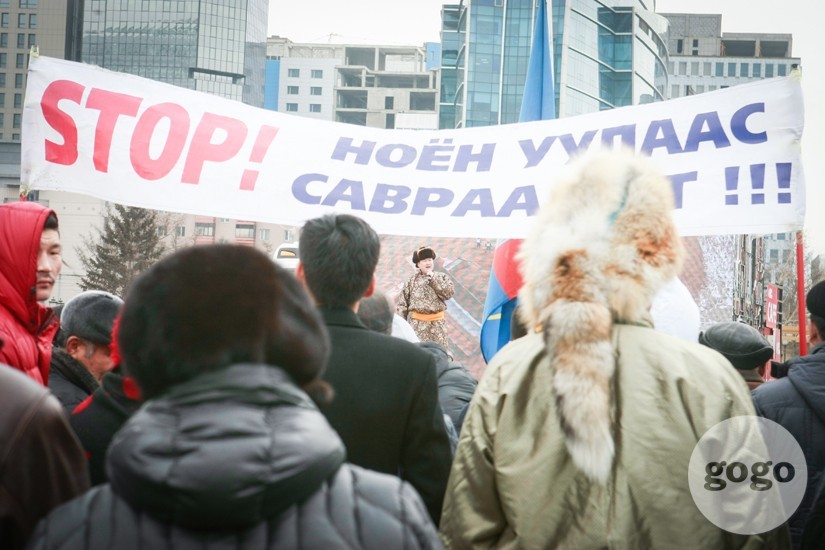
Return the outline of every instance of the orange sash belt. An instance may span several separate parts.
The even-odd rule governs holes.
[[[430,314],[417,312],[418,311],[412,311],[411,314],[412,318],[418,321],[432,322],[444,319],[445,315],[444,311],[439,312]]]

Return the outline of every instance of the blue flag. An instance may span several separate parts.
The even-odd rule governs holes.
[[[498,243],[495,253],[485,304],[480,336],[480,345],[485,361],[489,362],[495,353],[509,341],[512,315],[517,303],[517,293],[523,282],[514,258],[522,240],[507,239]],[[519,118],[519,122],[556,119],[552,47],[552,35],[550,31],[546,2],[552,0],[539,0],[536,12],[530,57]]]

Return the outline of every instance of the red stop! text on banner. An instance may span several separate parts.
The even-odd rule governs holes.
[[[152,181],[166,177],[185,155],[181,183],[198,184],[206,162],[224,162],[234,158],[242,148],[249,134],[247,124],[236,118],[205,112],[197,123],[190,139],[191,117],[184,107],[176,103],[166,102],[150,106],[144,110],[136,121],[129,145],[129,155],[132,168],[141,178]],[[69,80],[58,80],[49,84],[42,97],[41,106],[45,121],[63,137],[63,144],[45,140],[45,161],[63,165],[72,165],[78,160],[78,128],[73,118],[59,107],[59,101],[68,100],[80,105],[86,89],[85,85]],[[107,174],[114,130],[121,117],[136,118],[144,100],[139,97],[92,87],[82,107],[100,112],[95,130],[93,161],[95,170]],[[258,132],[248,162],[260,165],[278,132],[279,128],[263,125]],[[153,158],[149,150],[160,123],[168,119],[169,129],[161,151]],[[243,171],[239,185],[241,190],[254,190],[259,170],[251,168]],[[213,141],[219,135],[223,135],[223,140]]]

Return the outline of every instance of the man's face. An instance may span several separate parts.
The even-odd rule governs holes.
[[[66,350],[69,355],[85,366],[88,371],[100,382],[104,374],[111,371],[114,367],[114,363],[111,357],[111,351],[110,347],[89,342],[73,336],[66,342]]]
[[[60,238],[58,231],[51,229],[45,229],[42,233],[37,261],[36,286],[36,297],[37,301],[43,301],[48,300],[51,295],[55,283],[62,267],[62,262]]]
[[[418,265],[420,270],[424,273],[432,272],[434,265],[434,259],[430,258],[420,260]]]

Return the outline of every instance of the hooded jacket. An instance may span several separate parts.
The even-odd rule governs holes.
[[[40,523],[32,539],[31,549],[225,548],[230,549],[301,548],[432,548],[440,545],[421,499],[409,485],[395,478],[344,464],[345,447],[306,394],[293,384],[285,372],[272,366],[244,364],[209,373],[173,388],[162,396],[146,402],[116,435],[109,450],[107,468],[110,481],[58,509]]]
[[[0,206],[0,339],[4,344],[0,351],[0,361],[21,371],[44,386],[48,379],[52,341],[58,329],[58,321],[51,308],[41,305],[36,299],[36,285],[37,260],[41,236],[46,220],[54,211],[33,202],[14,202]]]
[[[825,474],[825,343],[821,343],[812,349],[809,355],[795,358],[787,362],[789,368],[787,377],[765,383],[753,391],[753,401],[758,414],[781,425],[792,434],[801,447],[807,463],[807,488],[802,501],[788,523],[795,548],[799,546],[806,521],[815,499],[817,486]]]

